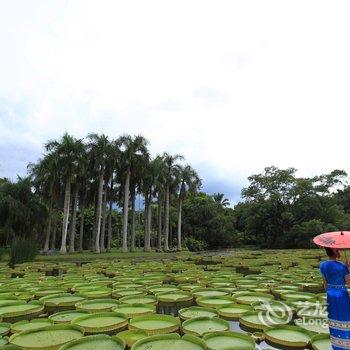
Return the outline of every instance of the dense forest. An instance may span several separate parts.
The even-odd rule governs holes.
[[[47,141],[43,156],[34,164],[28,164],[28,176],[14,182],[0,178],[0,246],[9,246],[14,240],[35,240],[44,254],[58,251],[63,254],[90,249],[97,253],[108,251],[114,246],[124,251],[135,251],[138,247],[148,251],[152,249],[167,251],[186,247],[191,250],[215,249],[224,247],[257,246],[264,248],[302,248],[311,246],[310,238],[318,233],[340,229],[345,230],[350,228],[350,189],[347,185],[347,174],[340,170],[309,178],[297,177],[295,168],[281,169],[269,166],[260,174],[250,176],[248,186],[242,190],[241,201],[232,208],[224,193],[210,195],[201,191],[201,179],[195,170],[185,162],[181,155],[164,153],[151,158],[148,142],[143,136],[124,135],[112,141],[106,135],[90,134],[84,139],[78,139],[66,133],[61,139]]]

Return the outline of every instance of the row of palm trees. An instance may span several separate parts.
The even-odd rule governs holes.
[[[69,246],[69,253],[83,250],[84,242],[84,212],[87,207],[94,207],[94,222],[91,249],[97,253],[109,251],[112,245],[112,211],[121,208],[122,212],[122,251],[127,253],[129,241],[131,251],[135,251],[135,202],[137,196],[142,196],[144,203],[144,251],[151,251],[152,208],[157,207],[157,249],[169,251],[169,215],[171,198],[177,198],[178,217],[177,232],[177,249],[182,250],[182,233],[181,229],[183,201],[188,191],[196,191],[202,185],[197,172],[189,165],[182,165],[183,157],[177,154],[173,155],[165,153],[152,159],[148,147],[148,141],[142,136],[123,135],[112,141],[107,135],[91,133],[84,139],[78,139],[66,133],[58,140],[52,140],[46,143],[43,158],[36,163],[29,166],[30,172],[36,192],[47,206],[49,214],[45,234],[44,252],[48,252],[53,236],[53,221],[58,212],[62,212],[61,240],[60,253],[65,254]],[[79,247],[75,247],[77,235],[79,236]],[[78,218],[79,220],[79,234],[76,231]]]

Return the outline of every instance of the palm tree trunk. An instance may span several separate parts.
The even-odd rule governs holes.
[[[100,253],[100,237],[101,229],[102,209],[103,194],[104,174],[104,169],[101,169],[99,177],[98,197],[97,202],[96,219],[95,217],[96,223],[96,235],[94,244],[95,246],[94,252],[96,253]]]
[[[53,194],[52,192],[53,184],[51,184],[50,189],[50,200],[48,214],[48,220],[47,224],[45,241],[43,250],[45,254],[47,254],[49,250],[50,240],[51,233],[52,219],[52,212],[53,198]]]
[[[108,229],[107,246],[107,251],[109,252],[111,251],[112,237],[112,206],[113,184],[113,175],[111,179],[110,190],[110,200],[109,205],[108,224]]]
[[[147,227],[146,236],[145,247],[145,251],[147,252],[151,251],[151,241],[152,217],[152,205],[151,200],[150,198],[148,202],[147,215]]]
[[[74,191],[73,202],[72,215],[72,219],[70,229],[70,236],[69,253],[74,253],[75,251],[75,246],[76,226],[76,218],[78,199],[78,193],[79,195],[78,187],[78,183]]]
[[[162,248],[162,212],[162,205],[161,200],[159,195],[158,197],[158,235],[157,246],[158,250],[161,250]]]
[[[84,222],[85,212],[84,214],[85,208],[86,192],[84,189],[84,192],[82,200],[80,206],[80,215],[81,215],[80,219],[80,223],[79,242],[79,252],[83,252],[83,248],[84,230]]]
[[[128,233],[128,219],[129,203],[129,199],[130,179],[131,175],[130,168],[128,168],[127,173],[126,180],[124,188],[124,198],[123,219],[122,240],[122,251],[127,253],[128,249],[127,243]]]
[[[177,241],[177,247],[178,251],[181,251],[182,249],[182,209],[183,201],[181,197],[180,197],[179,201],[178,216],[178,224]]]
[[[149,226],[148,225],[148,205],[149,207],[148,199],[148,195],[146,195],[145,198],[144,218],[144,251],[146,251],[146,250],[148,231]]]
[[[166,190],[165,209],[165,215],[164,234],[164,247],[165,251],[169,251],[169,216],[170,198],[170,193],[169,184],[166,185]]]
[[[64,207],[63,219],[62,230],[61,244],[60,253],[62,254],[66,254],[67,252],[66,242],[67,240],[68,225],[70,208],[71,185],[71,181],[70,177],[69,177],[66,182],[65,190]]]
[[[92,235],[90,243],[90,249],[93,253],[94,249],[94,246],[96,238],[97,226],[97,220],[94,220],[93,228],[92,231]],[[97,205],[98,197],[95,193],[94,198],[94,218],[96,218],[97,214]]]
[[[102,218],[101,232],[100,239],[100,250],[101,252],[105,252],[106,251],[105,240],[106,222],[106,214],[107,194],[107,185],[106,183],[103,201]]]
[[[131,201],[131,239],[131,251],[134,252],[136,251],[135,240],[135,202],[135,191],[132,192]]]

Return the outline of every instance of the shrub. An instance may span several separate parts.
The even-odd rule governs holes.
[[[36,242],[32,240],[19,239],[15,239],[12,243],[10,249],[10,257],[9,266],[13,267],[17,264],[19,264],[25,262],[29,262],[35,260],[38,250],[38,246]]]
[[[196,239],[193,237],[191,236],[187,238],[185,243],[189,251],[197,252],[199,251],[203,251],[207,248],[207,244],[204,241]]]

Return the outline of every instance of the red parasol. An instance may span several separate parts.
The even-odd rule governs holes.
[[[350,231],[338,231],[334,232],[327,232],[319,235],[313,238],[313,242],[317,245],[319,246],[332,248],[337,249],[346,249],[350,248]]]

